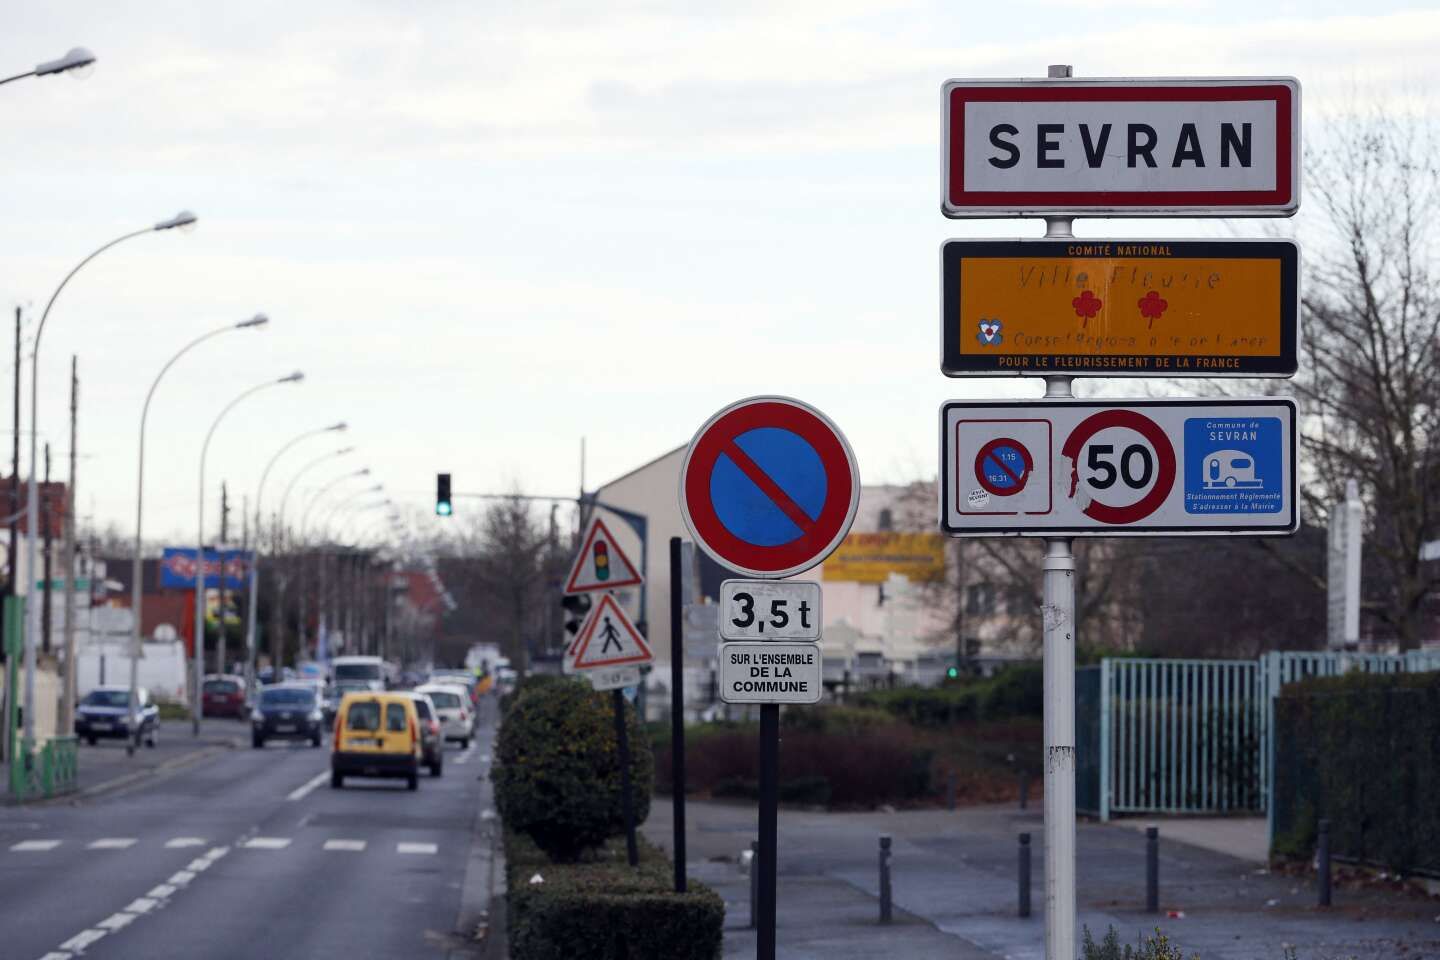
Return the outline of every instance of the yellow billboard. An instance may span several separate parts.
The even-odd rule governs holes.
[[[1180,376],[1291,375],[1295,370],[1298,253],[1291,241],[1134,241],[1077,239],[1034,241],[950,241],[944,250],[944,370],[948,375],[1023,373]]]
[[[925,581],[941,578],[945,568],[944,537],[937,533],[852,533],[846,536],[838,548],[824,562],[821,576],[824,580],[869,583],[884,583],[892,573],[902,575],[913,581]]]

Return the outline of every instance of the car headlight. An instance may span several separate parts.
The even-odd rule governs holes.
[[[308,719],[313,722],[319,722],[323,721],[323,714],[321,710],[317,708],[308,715]]]
[[[251,712],[251,720],[255,723],[264,723],[265,717],[263,713],[257,709]]]

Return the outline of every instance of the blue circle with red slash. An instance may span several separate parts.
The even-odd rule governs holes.
[[[975,460],[975,473],[977,481],[983,489],[996,496],[1009,496],[1017,494],[1023,490],[1033,468],[1033,462],[1027,447],[1011,438],[998,438],[988,442],[982,446]]]
[[[756,397],[733,404],[711,418],[692,441],[682,467],[680,485],[681,512],[696,542],[719,562],[736,571],[759,577],[775,578],[793,575],[818,564],[836,548],[852,524],[859,497],[859,477],[853,454],[839,429],[817,410],[787,397]]]

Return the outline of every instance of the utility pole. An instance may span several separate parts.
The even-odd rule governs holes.
[[[52,654],[52,566],[53,526],[50,520],[52,506],[51,501],[51,458],[50,443],[44,444],[44,477],[40,501],[41,515],[38,520],[41,525],[43,542],[42,571],[43,580],[41,637],[42,641],[42,651],[47,655]]]
[[[76,478],[77,472],[78,358],[72,354],[72,374],[71,379],[69,473],[66,492],[62,537],[64,592],[63,598],[65,665],[60,730],[64,736],[73,733],[73,719],[77,693],[76,603],[75,598],[77,549],[75,528]]]
[[[228,541],[228,491],[226,483],[222,480],[222,493],[220,511],[220,538],[217,547],[217,562],[219,567],[217,623],[218,627],[216,674],[225,674],[227,635],[226,610],[226,601],[227,597],[226,584],[227,573],[225,559],[225,545]]]
[[[12,465],[9,514],[8,570],[7,595],[17,596],[17,561],[18,527],[20,496],[19,483],[20,415],[21,365],[21,308],[17,306],[15,310],[13,410],[12,433]],[[4,651],[0,651],[1,659]]]
[[[253,558],[250,554],[250,546],[248,494],[242,496],[242,553],[246,575],[244,579],[248,584]],[[254,658],[250,649],[250,639],[247,631],[245,635],[246,640],[245,651],[245,661],[247,665],[246,682],[253,682],[253,670]],[[240,619],[242,626],[247,622],[249,599],[247,594],[245,601],[246,608],[243,615]]]

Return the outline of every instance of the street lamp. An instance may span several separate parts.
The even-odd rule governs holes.
[[[332,508],[324,514],[317,527],[321,539],[328,538],[330,525],[338,515],[362,496],[373,493],[378,493],[384,490],[384,483],[378,483],[373,486],[356,491],[342,499]],[[374,506],[374,503],[367,506]]]
[[[323,486],[302,512],[298,541],[304,543],[309,513],[319,499],[323,498],[324,494],[341,483],[357,477],[369,476],[371,470],[366,467],[336,477]],[[300,576],[300,591],[298,600],[299,612],[298,625],[300,642],[303,647],[307,633],[307,625],[305,583],[305,570],[304,553],[299,556],[298,565]]]
[[[306,439],[333,432],[345,432],[349,425],[342,421],[327,427],[308,431],[296,436],[282,446],[272,457],[262,472],[255,501],[255,549],[252,555],[249,570],[246,640],[247,644],[247,667],[246,671],[247,691],[253,687],[257,654],[257,621],[258,565],[260,534],[263,514],[261,503],[268,475],[278,460],[289,450]]]
[[[33,70],[1,79],[0,85],[32,76],[43,76],[68,72],[79,79],[88,76],[88,70],[96,61],[96,56],[84,47],[75,47],[60,58],[38,64]]]
[[[194,224],[198,218],[190,211],[183,211],[174,217],[145,228],[122,235],[106,243],[81,260],[63,279],[47,303],[36,331],[31,359],[30,445],[28,477],[26,532],[27,536],[25,577],[27,588],[25,644],[24,736],[28,742],[33,739],[35,647],[40,628],[40,605],[29,602],[36,567],[38,500],[36,485],[37,452],[36,447],[38,408],[38,360],[42,336],[49,313],[58,297],[78,271],[105,251],[129,239],[146,234]],[[59,60],[36,69],[49,68]],[[47,72],[58,72],[62,67]]]
[[[231,410],[242,401],[259,392],[282,384],[303,382],[304,374],[297,371],[278,379],[267,380],[240,393],[223,408],[212,423],[206,435],[200,460],[197,529],[197,547],[195,573],[195,599],[192,724],[193,734],[198,737],[203,704],[202,697],[204,654],[204,585],[205,581],[204,540],[205,473],[209,446],[217,428]],[[220,626],[224,629],[224,610],[220,614]],[[224,572],[222,563],[220,575],[223,581]]]

